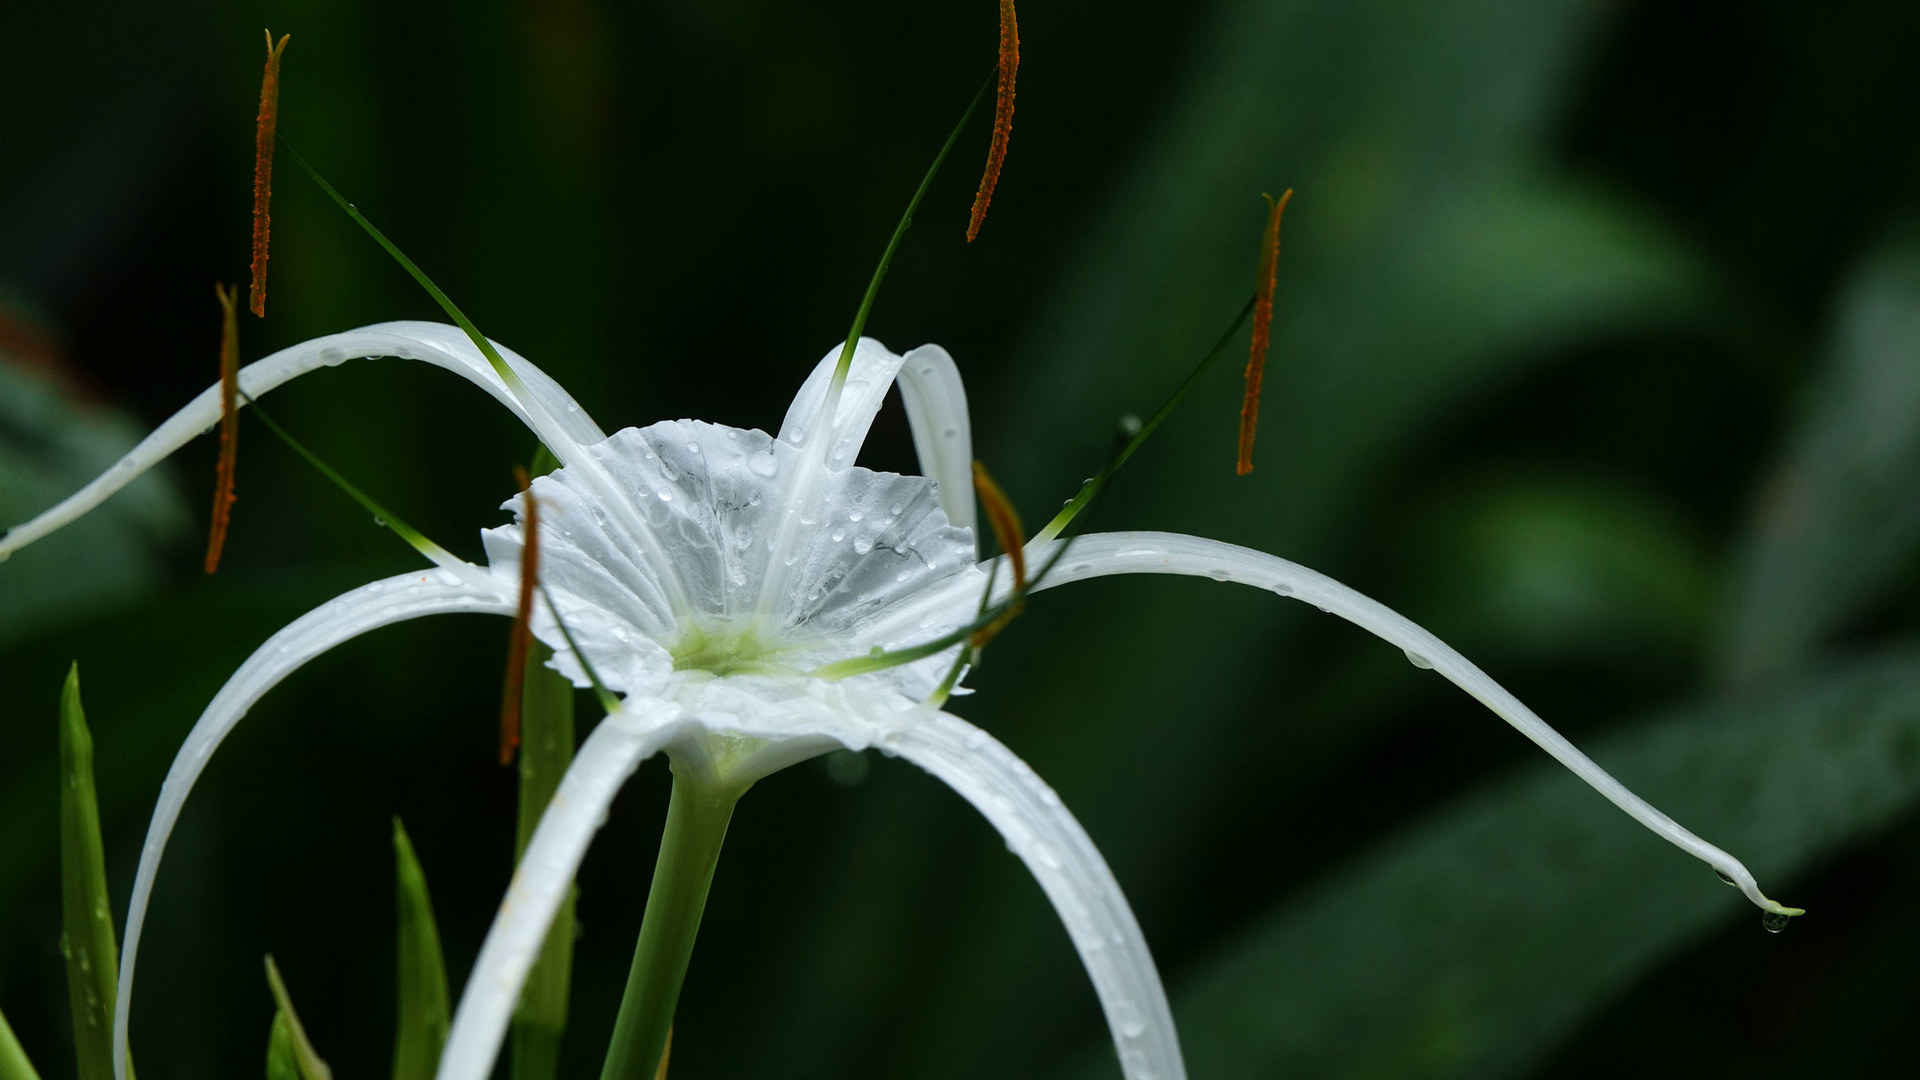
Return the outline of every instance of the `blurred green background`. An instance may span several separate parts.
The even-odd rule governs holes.
[[[1746,860],[1772,894],[1812,912],[1776,938],[1745,902],[1566,776],[1472,701],[1359,631],[1264,595],[1190,580],[1113,580],[1046,595],[993,648],[958,711],[998,734],[1056,786],[1112,862],[1156,951],[1195,1076],[1795,1075],[1858,1071],[1910,1030],[1920,821],[1920,87],[1910,71],[1920,12],[1912,3],[1207,2],[1141,7],[1028,3],[1011,161],[981,240],[960,243],[987,125],[971,130],[904,245],[869,331],[895,348],[944,343],[967,374],[978,452],[1035,524],[1102,461],[1119,416],[1155,407],[1250,289],[1265,192],[1293,186],[1256,473],[1231,476],[1239,361],[1224,362],[1092,514],[1091,527],[1192,531],[1295,557],[1386,601],[1458,646],[1645,796]],[[682,416],[773,429],[809,365],[838,340],[907,193],[994,56],[995,5],[866,3],[67,4],[1,8],[0,521],[18,522],[78,485],[215,376],[215,280],[243,279],[260,26],[290,33],[280,129],[496,336],[560,378],[608,429]],[[432,886],[457,988],[510,872],[513,781],[493,760],[504,624],[449,618],[388,629],[333,651],[263,701],[213,762],[174,836],[143,947],[133,1043],[143,1078],[257,1075],[271,1012],[258,957],[275,953],[315,1042],[343,1076],[385,1070],[393,1024],[390,815],[404,817]],[[908,766],[876,756],[799,767],[762,783],[737,814],[678,1018],[674,1077],[1117,1075],[1093,993],[1039,888],[965,804]],[[235,529],[219,576],[199,572],[215,445],[203,439],[83,523],[0,566],[0,1006],[47,1077],[71,1068],[58,941],[55,703],[68,662],[78,659],[98,753],[110,877],[121,903],[170,752],[226,676],[275,628],[343,589],[416,560],[252,423],[243,421]],[[363,359],[278,393],[275,416],[426,533],[473,558],[532,442],[484,396],[432,369]],[[281,167],[268,319],[243,323],[243,356],[367,322],[438,314],[289,164]],[[623,795],[583,871],[570,1066],[597,1069],[644,899],[668,782],[656,762]],[[897,408],[877,424],[864,463],[910,468],[911,446]]]

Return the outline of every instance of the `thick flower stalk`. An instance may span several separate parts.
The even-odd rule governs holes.
[[[846,369],[833,348],[804,383],[776,434],[681,419],[605,434],[561,387],[512,351],[494,346],[503,372],[460,329],[431,323],[389,323],[317,339],[273,354],[238,373],[248,403],[298,375],[354,357],[393,356],[428,361],[476,383],[522,419],[563,465],[505,504],[516,520],[485,531],[486,567],[422,545],[433,566],[368,584],[319,607],[276,633],[231,677],[187,737],[164,783],[141,856],[127,922],[114,1027],[123,1062],[138,947],[166,843],[188,794],[214,751],[254,702],[316,654],[386,624],[438,613],[515,614],[531,498],[539,509],[541,594],[531,629],[576,686],[599,682],[620,700],[584,743],[526,849],[459,1002],[438,1072],[442,1078],[484,1078],[492,1068],[528,970],[610,801],[643,759],[664,752],[693,793],[734,797],[764,775],[831,750],[876,748],[928,770],[982,813],[1044,888],[1092,980],[1126,1076],[1176,1078],[1185,1072],[1168,1004],[1144,938],[1109,867],[1056,793],[992,735],[926,702],[939,691],[978,619],[994,560],[978,561],[967,405],[955,361],[935,345],[899,355],[861,338]],[[1042,589],[1119,573],[1184,574],[1249,585],[1316,606],[1366,629],[1466,690],[1643,825],[1708,864],[1770,914],[1797,914],[1765,897],[1746,868],[1631,793],[1465,658],[1405,618],[1330,579],[1277,557],[1197,537],[1140,531],[1079,536],[1062,556],[1057,520],[1022,552]],[[75,518],[221,418],[220,388],[212,387],[81,492],[0,539],[0,558]],[[873,472],[854,463],[877,410],[898,385],[925,476]],[[1012,573],[991,574],[997,601],[1016,600]],[[849,663],[878,654],[914,658],[903,663]]]

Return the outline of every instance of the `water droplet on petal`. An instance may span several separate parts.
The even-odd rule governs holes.
[[[1737,888],[1739,887],[1738,882],[1731,876],[1720,870],[1715,867],[1714,872],[1715,876],[1726,885]]]
[[[1414,667],[1421,670],[1433,670],[1433,664],[1425,657],[1411,650],[1403,650],[1407,661]]]
[[[1764,912],[1762,918],[1762,926],[1767,932],[1777,934],[1783,932],[1791,922],[1791,916],[1778,912]]]

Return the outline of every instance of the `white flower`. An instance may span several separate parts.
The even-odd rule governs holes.
[[[1099,994],[1125,1074],[1133,1078],[1185,1076],[1168,1002],[1138,925],[1103,858],[1051,789],[995,738],[926,703],[960,646],[896,667],[835,680],[819,673],[823,664],[932,641],[975,620],[988,576],[975,548],[968,412],[956,366],[943,350],[929,345],[900,356],[862,339],[842,390],[831,386],[837,348],[802,386],[777,436],[685,420],[605,435],[563,389],[513,352],[500,350],[519,379],[505,382],[460,330],[431,323],[388,323],[314,340],[277,353],[242,370],[240,386],[255,398],[300,374],[353,357],[396,356],[431,362],[479,384],[524,421],[564,465],[531,486],[541,513],[541,580],[592,670],[625,700],[584,742],[516,871],[462,996],[439,1070],[442,1078],[488,1075],[528,969],[610,800],[642,760],[656,752],[742,788],[763,775],[835,748],[876,748],[920,765],[977,807],[1033,873],[1059,914]],[[1408,620],[1324,576],[1270,555],[1189,535],[1137,532],[1080,536],[1041,588],[1117,573],[1185,574],[1247,584],[1311,604],[1368,630],[1466,690],[1650,830],[1707,863],[1770,914],[1798,913],[1764,897],[1745,867],[1632,794],[1462,656]],[[214,750],[253,703],[300,665],[334,645],[388,623],[449,611],[514,614],[523,533],[518,523],[485,531],[485,569],[436,551],[437,568],[377,581],[330,601],[281,630],[246,661],[214,699],[179,751],[157,803],[131,897],[115,1017],[122,1062],[136,951],[162,851],[189,791]],[[105,474],[59,506],[0,539],[0,558],[74,518],[219,419],[218,388],[205,392]],[[867,471],[853,462],[886,393],[899,384],[925,478]],[[548,606],[537,605],[532,630],[555,651],[555,667],[583,687],[588,677]],[[1040,541],[1026,555],[1037,565],[1060,541]]]

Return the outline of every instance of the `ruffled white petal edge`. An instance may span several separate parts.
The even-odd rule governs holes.
[[[526,388],[527,401],[508,388],[462,331],[448,325],[427,322],[388,322],[318,338],[286,348],[242,368],[238,385],[256,398],[305,373],[360,357],[393,356],[432,363],[474,382],[520,418],[564,463],[584,456],[581,448],[606,438],[589,416],[559,385],[515,352],[495,345]],[[0,559],[78,518],[193,438],[213,427],[221,417],[221,391],[217,384],[193,399],[100,476],[49,510],[0,536]]]
[[[942,347],[924,344],[898,357],[873,338],[860,339],[834,419],[829,465],[837,469],[852,465],[890,389],[897,380],[923,474],[936,482],[940,504],[952,524],[970,529],[977,523],[971,476],[971,432],[966,397],[956,363]],[[800,387],[784,419],[777,438],[802,447],[822,407],[842,346],[836,346],[823,357]]]
[[[489,1074],[506,1032],[513,1006],[558,905],[619,787],[645,757],[682,739],[711,734],[742,735],[803,748],[808,755],[834,744],[857,750],[873,746],[919,765],[976,807],[1030,870],[1062,919],[1095,987],[1126,1075],[1135,1080],[1178,1080],[1186,1076],[1168,1003],[1143,936],[1111,871],[1085,832],[1053,792],[1023,761],[983,731],[950,714],[814,684],[756,714],[655,701],[632,703],[600,726],[581,749],[526,850],[456,1010],[438,1074],[441,1080],[464,1080]],[[791,764],[792,754],[769,753],[767,768]]]
[[[922,473],[937,482],[937,496],[951,523],[974,531],[977,520],[971,473],[971,447],[970,420],[964,387],[957,366],[950,355],[938,345],[924,345],[906,353],[897,380]]]
[[[1470,661],[1429,632],[1385,606],[1324,575],[1284,559],[1247,548],[1189,535],[1154,532],[1118,532],[1082,535],[1040,587],[1044,589],[1086,579],[1119,574],[1146,573],[1198,576],[1253,586],[1308,603],[1348,621],[1401,648],[1416,666],[1433,670],[1470,694],[1628,815],[1665,840],[1707,864],[1763,911],[1792,916],[1802,913],[1764,896],[1748,869],[1730,854],[1698,837],[1624,786]],[[1045,560],[1059,541],[1028,549],[1029,565]]]
[[[114,1024],[116,1078],[125,1080],[128,1042],[128,1021],[137,953],[153,885],[164,849],[189,793],[218,746],[255,702],[308,660],[349,639],[384,625],[433,614],[468,612],[513,615],[516,605],[513,593],[482,587],[436,569],[379,580],[341,595],[289,624],[256,650],[213,699],[179,750],[164,782],[148,830],[131,895],[120,961]]]

